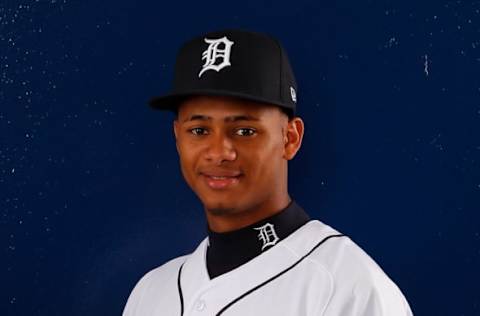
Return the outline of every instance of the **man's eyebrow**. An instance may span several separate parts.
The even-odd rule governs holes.
[[[228,116],[224,118],[225,123],[226,122],[247,121],[260,121],[260,119],[251,115],[234,115],[232,116]],[[199,120],[202,121],[211,121],[213,117],[198,114],[194,114],[189,117],[186,118],[183,122]]]

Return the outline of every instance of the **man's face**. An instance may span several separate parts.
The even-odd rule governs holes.
[[[283,189],[286,193],[287,177],[287,162],[293,155],[285,150],[288,139],[287,135],[288,117],[276,106],[255,103],[236,98],[209,96],[195,96],[183,102],[179,107],[178,118],[174,122],[174,130],[182,173],[188,184],[197,195],[207,209],[218,213],[214,215],[232,214],[251,207],[274,197]],[[229,177],[222,179],[215,179],[210,177],[223,175]]]

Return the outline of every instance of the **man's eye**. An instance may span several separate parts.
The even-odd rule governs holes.
[[[189,132],[193,132],[194,135],[199,135],[197,132],[200,131],[200,134],[200,135],[204,135],[203,134],[201,131],[204,131],[205,129],[200,127],[196,127],[196,128],[189,129]]]
[[[255,134],[256,132],[254,129],[250,128],[240,128],[236,130],[236,134],[240,136],[251,136]],[[197,127],[187,130],[191,133],[196,136],[201,136],[206,134],[204,133],[206,130],[206,129],[201,127]]]
[[[250,136],[254,134],[255,132],[255,130],[250,128],[241,128],[236,131],[249,131],[249,132],[245,134],[243,133],[240,134],[244,134],[240,136]]]

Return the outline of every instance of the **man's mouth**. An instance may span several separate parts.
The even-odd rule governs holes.
[[[220,189],[229,188],[239,183],[239,179],[242,175],[234,176],[224,176],[212,175],[202,174],[202,176],[205,180],[206,183],[210,188],[215,189]]]
[[[216,180],[221,179],[233,178],[235,177],[220,176],[207,176],[213,179],[218,179]]]

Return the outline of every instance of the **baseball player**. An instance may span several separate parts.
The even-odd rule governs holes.
[[[319,220],[311,219],[307,212],[289,195],[287,187],[287,164],[300,148],[304,132],[304,122],[296,114],[297,86],[286,52],[280,43],[269,35],[241,30],[230,29],[209,33],[186,42],[178,52],[172,93],[152,99],[149,104],[156,109],[172,111],[175,115],[173,126],[183,177],[202,203],[207,221],[207,236],[192,253],[175,258],[148,273],[139,280],[130,295],[122,316],[170,316],[197,315],[250,316],[254,315],[287,316],[407,316],[412,314],[409,304],[399,288],[365,252],[347,236]]]

